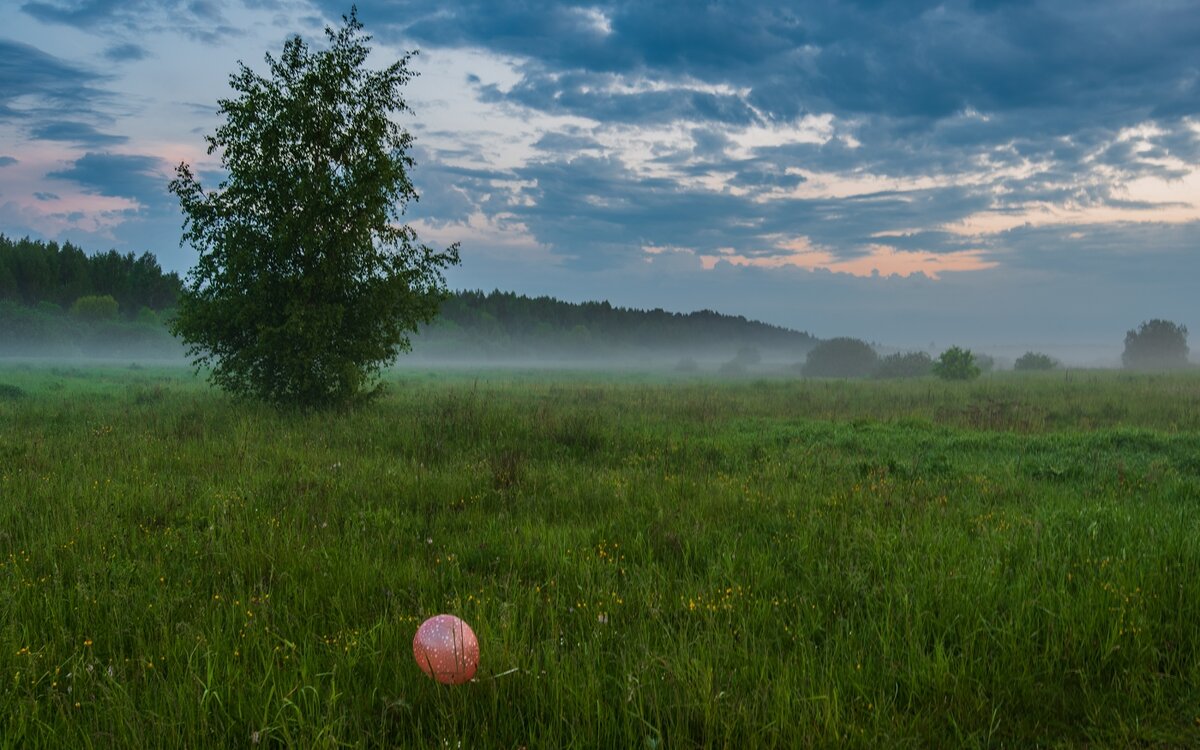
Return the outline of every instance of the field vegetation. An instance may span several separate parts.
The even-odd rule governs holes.
[[[1197,374],[1007,373],[952,384],[929,377],[900,381],[713,380],[694,375],[400,371],[388,374],[389,393],[367,408],[346,412],[282,411],[230,400],[184,370],[9,367],[0,370],[0,742],[3,747],[906,747],[1078,747],[1195,746],[1200,743],[1200,384]],[[410,643],[420,621],[443,611],[463,616],[478,634],[483,659],[477,680],[458,688],[434,684],[414,664]]]

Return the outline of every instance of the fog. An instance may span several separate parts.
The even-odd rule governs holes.
[[[401,353],[391,367],[433,369],[529,369],[631,372],[636,371],[672,372],[738,376],[798,376],[806,355],[807,347],[765,348],[727,340],[700,346],[629,347],[597,345],[591,347],[503,343],[490,348],[476,345],[447,346],[445,342],[432,343],[416,336],[411,352]],[[68,341],[0,343],[0,365],[95,366],[139,365],[165,367],[185,367],[191,364],[183,345],[176,340],[143,342],[97,338]],[[994,371],[1011,370],[1016,359],[1029,351],[1050,355],[1064,368],[1087,369],[1121,368],[1121,347],[1092,344],[1072,344],[1018,343],[973,348],[969,342],[932,342],[926,347],[899,347],[870,342],[881,357],[898,352],[923,351],[936,359],[943,349],[955,344],[972,350],[975,354],[991,357]]]

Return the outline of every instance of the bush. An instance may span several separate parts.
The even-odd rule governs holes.
[[[975,363],[975,357],[972,351],[953,346],[944,352],[933,366],[934,373],[944,380],[968,380],[978,377],[982,371]]]
[[[154,311],[148,307],[142,306],[139,310],[135,319],[138,324],[146,326],[157,327],[161,327],[161,322],[158,315]]]
[[[810,350],[802,369],[802,374],[807,377],[821,377],[844,378],[868,377],[874,373],[878,364],[878,356],[869,344],[858,339],[843,337],[823,341]]]
[[[1041,371],[1050,370],[1056,368],[1059,363],[1054,359],[1048,355],[1040,353],[1031,352],[1027,352],[1014,362],[1014,370],[1021,371]]]
[[[78,298],[70,309],[71,314],[81,319],[91,321],[114,320],[118,317],[119,304],[111,295],[88,295]]]
[[[909,352],[907,353],[895,353],[882,358],[877,369],[874,373],[875,377],[883,379],[920,377],[932,374],[933,360],[926,352]]]

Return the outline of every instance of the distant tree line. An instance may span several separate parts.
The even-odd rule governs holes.
[[[578,359],[633,356],[734,358],[740,364],[753,366],[761,357],[760,352],[778,359],[801,359],[819,340],[806,333],[706,310],[683,314],[656,309],[647,311],[614,306],[607,302],[570,303],[546,296],[530,297],[509,292],[476,290],[455,292],[441,305],[438,319],[422,327],[413,340],[416,353],[434,359],[518,359],[536,356]],[[89,256],[74,244],[10,239],[0,234],[0,354],[72,353],[124,355],[132,346],[152,345],[155,352],[182,356],[182,347],[162,325],[174,310],[183,286],[177,273],[164,273],[152,253],[137,256],[110,251]]]
[[[117,303],[120,315],[132,321],[143,307],[158,312],[174,307],[182,286],[179,276],[174,272],[164,273],[153,254],[146,252],[137,258],[132,252],[122,255],[114,250],[90,255],[69,242],[62,244],[27,239],[13,240],[0,233],[0,301],[10,301],[29,307],[49,303],[67,309],[83,296],[111,296]]]
[[[509,292],[458,291],[442,304],[438,319],[423,328],[413,342],[417,354],[476,356],[500,358],[543,354],[583,358],[642,353],[673,356],[681,355],[746,358],[751,348],[782,358],[800,358],[819,341],[810,334],[707,310],[689,313],[675,313],[657,309],[647,311],[614,306],[607,302],[570,303],[547,296],[530,297]]]
[[[131,356],[175,357],[183,354],[180,345],[163,327],[163,320],[174,306],[182,285],[177,273],[164,273],[153,254],[146,252],[139,257],[110,251],[89,256],[77,246],[28,239],[14,240],[0,234],[0,354],[20,356]]]

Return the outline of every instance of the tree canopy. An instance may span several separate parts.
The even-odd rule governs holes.
[[[839,337],[820,342],[809,351],[801,373],[807,377],[820,377],[843,378],[868,377],[873,374],[878,364],[878,355],[868,343],[855,338]]]
[[[198,264],[190,271],[173,328],[198,366],[212,366],[211,380],[235,394],[274,402],[316,406],[344,403],[370,392],[370,383],[381,368],[410,346],[409,334],[434,317],[447,292],[441,270],[458,262],[457,244],[439,252],[418,242],[414,229],[400,223],[407,204],[418,197],[407,173],[416,165],[409,153],[413,139],[392,117],[410,111],[400,91],[412,77],[409,54],[380,71],[366,69],[369,40],[353,9],[340,29],[326,28],[328,49],[313,52],[299,36],[288,39],[279,58],[266,54],[269,76],[261,76],[242,63],[229,80],[238,97],[218,101],[225,122],[207,140],[209,154],[218,153],[227,174],[215,190],[205,191],[187,163],[181,163],[170,186],[185,215],[183,239],[199,250]]]
[[[178,274],[163,272],[155,256],[148,252],[136,257],[133,253],[121,254],[114,250],[88,255],[80,248],[68,242],[61,244],[28,239],[14,240],[0,234],[0,301],[10,301],[30,308],[44,302],[66,309],[82,296],[110,296],[117,301],[121,314],[132,320],[144,306],[153,310],[163,310],[174,306],[182,286]]]
[[[969,380],[978,377],[981,373],[981,369],[977,363],[974,353],[968,349],[952,346],[941,354],[937,361],[933,363],[933,372],[939,377],[946,380]]]
[[[1188,366],[1189,349],[1187,343],[1187,327],[1166,320],[1154,319],[1141,323],[1137,329],[1128,331],[1126,335],[1122,361],[1125,368],[1149,370],[1174,369]]]

